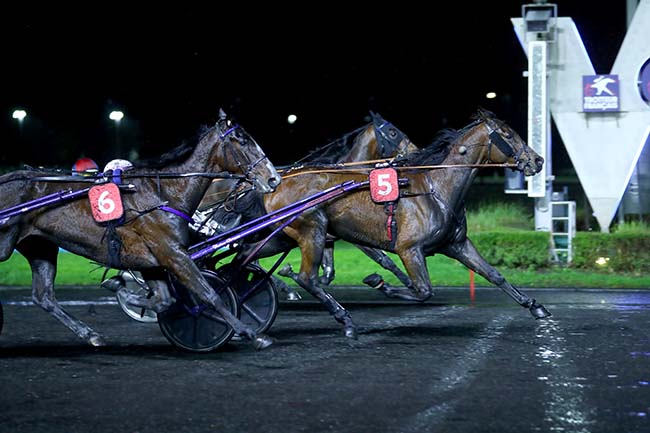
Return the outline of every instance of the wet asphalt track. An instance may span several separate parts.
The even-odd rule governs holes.
[[[470,302],[467,289],[438,289],[435,300],[422,305],[383,302],[384,297],[367,289],[331,290],[351,312],[360,328],[359,341],[346,341],[338,324],[314,302],[284,303],[269,334],[277,340],[275,346],[257,353],[247,343],[231,342],[220,351],[208,354],[183,353],[168,343],[155,324],[141,324],[130,319],[114,304],[109,292],[98,290],[58,290],[58,297],[70,311],[105,335],[108,345],[97,350],[86,346],[45,312],[29,304],[29,293],[23,290],[0,290],[6,320],[0,339],[0,432],[325,432],[646,432],[650,429],[650,291],[558,290],[524,290],[553,312],[551,319],[537,321],[497,289],[477,289],[475,302]],[[72,300],[90,301],[94,304],[69,305]]]

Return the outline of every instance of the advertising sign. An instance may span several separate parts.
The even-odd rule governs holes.
[[[615,112],[620,111],[620,101],[619,82],[618,75],[613,75],[589,75],[583,76],[583,112]]]

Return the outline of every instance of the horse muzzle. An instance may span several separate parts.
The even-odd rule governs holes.
[[[255,179],[254,184],[257,190],[263,194],[275,192],[277,187],[281,181],[281,176],[271,177],[263,181],[259,179]]]
[[[538,156],[533,159],[529,159],[524,161],[522,160],[518,161],[517,165],[519,170],[523,172],[525,176],[532,176],[538,173],[542,170],[544,163],[544,158]]]

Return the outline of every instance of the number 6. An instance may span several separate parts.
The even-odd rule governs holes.
[[[110,193],[109,191],[103,191],[100,195],[97,202],[98,208],[103,214],[108,214],[112,213],[115,209],[115,202],[111,199],[107,197]]]

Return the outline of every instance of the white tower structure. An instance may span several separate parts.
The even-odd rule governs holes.
[[[637,8],[611,72],[619,80],[617,100],[619,107],[616,111],[595,112],[584,109],[584,77],[597,75],[573,20],[568,17],[557,17],[556,5],[540,2],[522,7],[523,17],[511,19],[518,38],[529,59],[529,145],[545,157],[548,169],[529,180],[529,195],[536,197],[536,229],[543,230],[550,225],[550,202],[552,190],[550,127],[550,112],[602,231],[608,232],[638,159],[650,132],[650,106],[643,100],[639,84],[640,70],[650,57],[650,0],[641,0]]]

